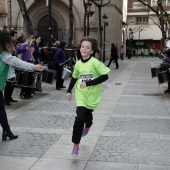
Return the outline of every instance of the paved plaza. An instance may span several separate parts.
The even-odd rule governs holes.
[[[94,113],[94,123],[87,136],[81,139],[79,155],[77,158],[72,157],[71,153],[73,145],[71,141],[72,133],[72,128],[75,116],[76,105],[74,99],[70,102],[65,99],[66,89],[55,91],[55,82],[52,84],[42,84],[43,92],[37,92],[33,98],[26,100],[19,98],[20,89],[15,88],[14,97],[18,102],[6,107],[10,125],[13,132],[20,137],[16,140],[0,141],[0,170],[104,170],[170,170],[170,94],[164,94],[163,92],[167,87],[167,82],[159,86],[157,77],[151,79],[151,67],[161,64],[161,60],[157,58],[138,58],[134,57],[131,59],[119,60],[120,69],[116,70],[113,64],[110,67],[112,71],[109,75],[109,80],[103,83],[102,96],[99,106]],[[64,84],[68,86],[70,78]],[[3,132],[0,128],[0,134]]]

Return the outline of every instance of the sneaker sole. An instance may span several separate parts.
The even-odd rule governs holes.
[[[74,157],[78,157],[78,155],[72,154],[70,154]]]

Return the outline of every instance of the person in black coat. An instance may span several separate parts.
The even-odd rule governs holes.
[[[110,60],[107,66],[108,67],[109,67],[112,61],[115,60],[116,68],[117,70],[119,68],[118,59],[118,54],[117,49],[113,43],[111,45],[111,53]]]

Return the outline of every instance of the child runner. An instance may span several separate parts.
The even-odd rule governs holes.
[[[3,131],[2,136],[2,140],[6,140],[8,136],[10,140],[11,139],[17,139],[18,137],[18,136],[13,134],[10,129],[10,127],[8,123],[7,117],[4,105],[3,94],[3,92],[9,69],[9,67],[10,65],[15,67],[23,69],[32,70],[43,71],[44,69],[44,67],[40,65],[35,65],[22,61],[11,54],[12,52],[12,40],[10,36],[9,32],[0,31],[0,123],[2,127]]]
[[[97,48],[97,41],[92,38],[86,37],[81,40],[81,45],[80,50],[82,57],[75,65],[71,80],[67,91],[66,98],[70,101],[72,97],[71,91],[75,84],[76,82],[75,91],[75,96],[77,108],[76,111],[77,116],[75,117],[75,121],[73,126],[73,130],[72,141],[74,144],[72,152],[72,156],[78,156],[79,145],[81,138],[85,136],[88,132],[90,128],[93,123],[92,121],[93,119],[92,113],[97,107],[101,97],[101,93],[102,87],[101,83],[107,80],[108,79],[108,75],[107,75],[110,71],[111,70],[107,67],[97,59],[92,56],[93,52],[98,49]]]

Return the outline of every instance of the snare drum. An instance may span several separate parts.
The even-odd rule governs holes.
[[[35,88],[38,81],[41,81],[41,74],[33,71],[23,70],[21,70],[17,69],[16,72],[16,79],[15,81],[18,86],[24,87]]]
[[[63,66],[64,71],[63,69],[62,79],[65,80],[70,76],[72,72],[68,69],[64,67]]]
[[[164,71],[157,74],[158,78],[159,84],[161,84],[165,82],[170,82],[170,75],[169,70],[165,71]]]
[[[43,82],[50,83],[52,84],[56,73],[56,71],[51,69],[46,69],[43,71],[42,80]]]

